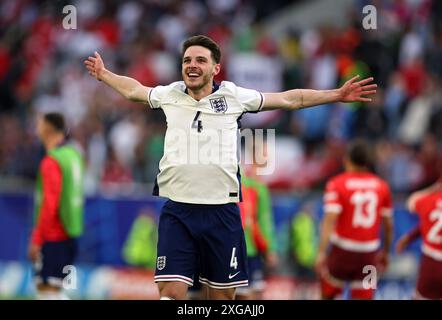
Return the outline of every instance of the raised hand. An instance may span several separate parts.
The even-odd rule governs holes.
[[[360,77],[358,75],[345,82],[342,87],[338,89],[340,96],[339,101],[344,102],[372,102],[372,98],[365,97],[376,93],[377,84],[367,84],[373,81],[373,77],[366,78],[360,81],[355,81]]]
[[[87,60],[83,61],[90,75],[94,76],[97,80],[101,81],[101,75],[104,70],[105,70],[103,61],[101,57],[98,52],[95,51],[93,57],[89,56]]]

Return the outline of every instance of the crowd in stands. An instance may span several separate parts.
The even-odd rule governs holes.
[[[373,143],[377,172],[389,182],[394,193],[406,193],[431,183],[438,177],[437,164],[442,158],[442,2],[435,0],[415,0],[355,1],[353,9],[348,12],[349,22],[345,28],[323,25],[313,29],[299,29],[288,27],[285,33],[272,36],[265,27],[267,20],[300,1],[198,0],[90,1],[82,0],[70,1],[4,0],[0,4],[0,180],[18,178],[33,181],[43,151],[34,134],[36,114],[47,111],[64,112],[69,124],[69,136],[83,151],[87,160],[87,192],[132,192],[136,185],[152,183],[158,171],[158,163],[163,151],[163,139],[166,126],[162,112],[129,102],[87,74],[82,61],[95,51],[100,52],[108,68],[117,73],[134,77],[146,86],[154,86],[180,80],[180,44],[189,36],[196,34],[208,35],[220,44],[223,53],[222,70],[216,81],[229,80],[243,86],[267,92],[300,88],[333,89],[354,75],[374,76],[379,89],[373,104],[336,104],[288,113],[276,111],[244,116],[243,127],[276,129],[276,168],[274,174],[264,178],[273,190],[293,191],[320,188],[328,177],[340,170],[342,154],[347,141],[354,137],[364,137]],[[365,30],[361,24],[363,18],[362,7],[372,3],[377,9],[377,30]],[[63,5],[75,5],[78,20],[77,29],[63,30]]]

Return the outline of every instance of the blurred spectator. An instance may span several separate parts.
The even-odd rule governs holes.
[[[110,146],[107,152],[108,155],[101,179],[101,188],[103,192],[108,193],[117,193],[125,190],[125,192],[130,192],[133,179],[131,171],[125,165],[120,162],[114,149]]]
[[[137,108],[87,76],[81,66],[82,60],[94,51],[100,51],[114,70],[136,78],[144,84],[152,86],[180,80],[180,44],[188,35],[205,33],[219,42],[223,52],[222,70],[216,81],[231,80],[243,86],[265,91],[279,91],[298,87],[331,88],[358,72],[361,76],[373,75],[380,87],[375,102],[367,106],[360,104],[345,106],[339,104],[294,112],[286,118],[276,111],[243,117],[243,126],[276,128],[276,169],[273,175],[264,178],[273,189],[296,190],[321,187],[326,178],[338,170],[339,147],[352,137],[358,136],[367,138],[377,147],[378,169],[397,191],[406,192],[433,180],[432,163],[440,158],[442,133],[442,4],[434,0],[396,1],[366,0],[356,1],[347,25],[341,28],[329,24],[297,29],[290,27],[276,36],[270,35],[265,23],[267,16],[280,14],[292,1],[207,0],[167,1],[71,1],[77,9],[78,30],[63,30],[59,17],[65,2],[26,0],[0,2],[0,173],[2,177],[33,179],[37,160],[41,155],[41,149],[30,129],[34,112],[58,111],[64,114],[71,128],[71,135],[85,151],[88,172],[85,189],[90,193],[99,192],[104,185],[123,183],[153,183],[162,153],[161,142],[164,137],[164,128],[157,113]],[[361,26],[362,6],[373,3],[378,10],[378,30],[365,31]],[[24,156],[32,161],[20,161]]]

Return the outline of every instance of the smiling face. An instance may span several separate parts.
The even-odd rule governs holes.
[[[187,88],[193,91],[199,91],[207,86],[212,87],[213,78],[220,72],[220,64],[215,63],[211,55],[211,51],[204,47],[195,45],[188,48],[184,53],[182,63],[182,76]]]

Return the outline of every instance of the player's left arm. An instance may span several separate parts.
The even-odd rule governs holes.
[[[326,253],[329,246],[331,234],[335,228],[336,223],[343,209],[342,206],[342,201],[339,190],[338,183],[333,179],[326,183],[326,186],[324,196],[324,213],[320,227],[319,242],[317,254],[315,264],[315,269],[319,276],[321,276],[325,273],[326,269],[325,262],[326,264]]]
[[[279,109],[294,110],[330,103],[339,102],[370,102],[373,100],[367,96],[375,94],[377,86],[376,84],[370,84],[374,79],[371,77],[358,81],[359,75],[357,75],[346,82],[339,88],[331,90],[296,89],[275,93],[263,93],[264,97],[264,103],[262,111]]]
[[[324,212],[324,216],[321,224],[320,231],[320,235],[318,251],[316,260],[315,265],[316,272],[321,276],[325,271],[326,251],[329,245],[330,241],[330,237],[335,226],[337,219],[339,215],[334,212]]]
[[[383,241],[383,245],[381,250],[379,259],[380,261],[382,271],[386,269],[389,263],[389,251],[393,241],[394,232],[394,228],[393,219],[391,216],[383,216],[382,219],[382,226],[384,238]]]
[[[393,205],[391,191],[386,183],[384,186],[384,197],[383,202],[381,208],[381,223],[383,231],[383,245],[380,252],[379,260],[382,271],[386,269],[389,263],[389,256],[390,248],[392,244],[394,235],[393,210]]]

